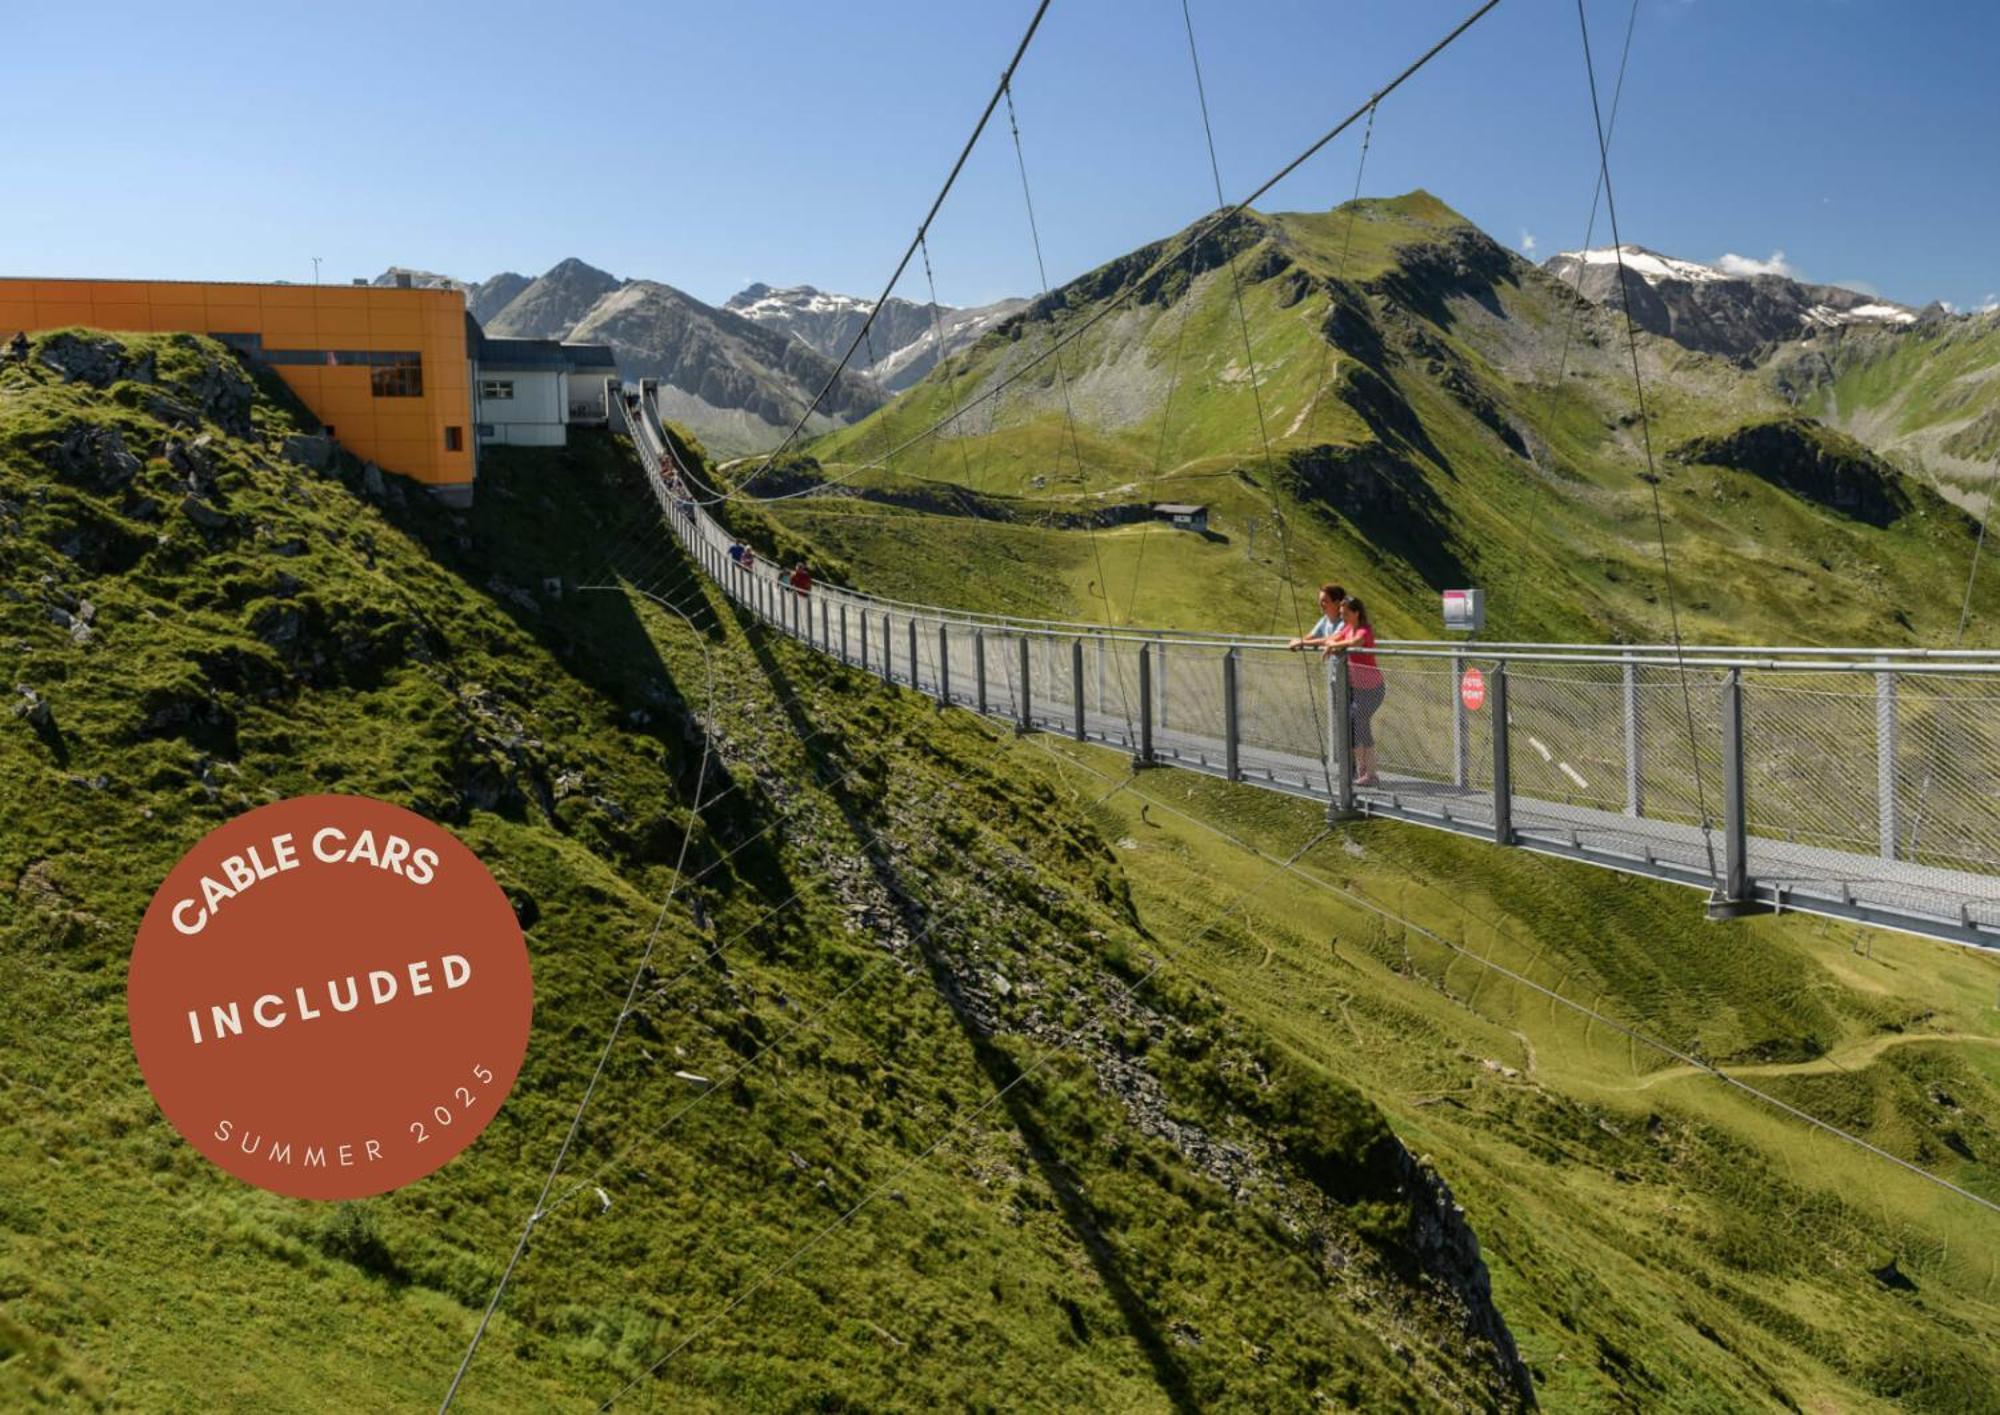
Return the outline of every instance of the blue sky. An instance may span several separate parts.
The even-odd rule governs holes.
[[[402,3],[110,3],[9,6],[0,72],[10,134],[0,145],[0,274],[280,279],[343,281],[399,262],[477,279],[507,268],[533,274],[572,254],[624,276],[656,277],[716,303],[752,279],[874,294],[909,236],[1032,11],[1032,0],[735,0],[697,4]],[[1643,0],[1613,156],[1624,238],[1703,261],[1730,254],[1909,301],[1976,307],[2000,293],[1999,5],[1888,0]],[[1197,218],[1214,204],[1177,0],[1056,0],[1016,80],[1017,102],[1051,278],[1057,282]],[[1581,241],[1596,160],[1573,5],[1566,0],[1508,0],[1381,108],[1364,189],[1374,195],[1426,186],[1510,245],[1541,257]],[[1255,185],[1471,9],[1474,0],[1192,0],[1225,186],[1231,197]],[[1012,153],[1000,124],[971,161],[931,243],[941,298],[969,304],[1036,287]],[[1358,128],[1273,192],[1267,208],[1324,208],[1353,189]],[[1592,0],[1588,12],[1607,90],[1629,0]]]

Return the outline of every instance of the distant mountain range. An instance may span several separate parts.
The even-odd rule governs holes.
[[[867,338],[858,366],[893,394],[920,380],[937,363],[940,342],[946,357],[973,342],[994,325],[1026,307],[1026,300],[1008,299],[977,307],[958,308],[891,297],[886,301]],[[851,296],[827,293],[808,285],[779,288],[756,282],[729,299],[723,307],[763,326],[787,332],[822,354],[837,359],[846,351],[868,314],[872,302]]]
[[[1690,348],[1749,361],[1769,346],[1821,330],[1857,325],[1892,326],[1913,323],[1919,311],[1872,295],[1836,286],[1803,283],[1780,274],[1743,275],[1629,244],[1615,250],[1609,247],[1556,254],[1542,268],[1596,303],[1619,307],[1619,253],[1631,282],[1633,319],[1640,327]]]
[[[536,278],[508,270],[476,283],[414,268],[393,267],[373,280],[389,286],[403,275],[419,286],[462,289],[469,310],[489,334],[501,337],[552,338],[605,343],[614,348],[623,377],[660,379],[662,411],[687,425],[719,454],[738,455],[766,450],[787,433],[828,379],[869,312],[869,301],[801,286],[779,288],[754,283],[718,309],[660,281],[621,278],[570,257]],[[922,378],[937,361],[939,332],[946,355],[965,347],[1026,303],[1013,299],[967,310],[891,298],[871,331],[869,345],[837,380],[807,425],[814,433],[845,425],[880,407],[892,394]]]

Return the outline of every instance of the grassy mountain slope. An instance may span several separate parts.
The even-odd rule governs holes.
[[[1091,272],[1032,306],[880,412],[811,445],[821,475],[868,489],[954,484],[1013,500],[1003,528],[913,524],[864,498],[830,495],[789,502],[781,513],[888,591],[965,604],[963,566],[986,586],[984,606],[1130,622],[1288,631],[1297,588],[1331,577],[1367,596],[1388,633],[1432,633],[1439,587],[1484,584],[1494,636],[1664,640],[1668,632],[1653,506],[1622,328],[1600,306],[1581,307],[1559,390],[1554,387],[1572,300],[1549,276],[1506,252],[1425,192],[1311,214],[1249,215],[1157,274],[1146,274],[1171,242],[1151,246]],[[1806,642],[1934,642],[1954,626],[1973,522],[1927,489],[1909,488],[1905,513],[1878,527],[1802,488],[1668,454],[1691,441],[1786,418],[1791,410],[1771,389],[1726,362],[1641,335],[1655,471],[1687,634],[1723,642],[1776,634]],[[1055,519],[1153,499],[1207,502],[1216,534],[1202,541],[1133,523],[1088,535]],[[1006,379],[1122,295],[1130,297],[1065,349],[989,399]],[[917,536],[944,538],[970,559],[907,555]],[[2000,590],[1987,589],[1978,626],[1991,637]],[[1041,567],[1030,583],[997,588],[1013,565]],[[1904,617],[1884,626],[1885,601]]]
[[[1959,319],[1926,319],[1911,329],[1895,333],[1851,331],[1794,345],[1773,363],[1774,380],[1806,411],[1920,468],[1974,509],[1980,509],[2000,468],[2000,311]]]
[[[125,341],[106,389],[0,368],[0,634],[47,713],[1,723],[0,990],[0,1396],[70,1405],[421,1406],[441,1393],[588,1074],[691,819],[706,932],[677,907],[570,1172],[604,1189],[544,1222],[463,1395],[466,1409],[569,1408],[606,1397],[687,1336],[694,1343],[626,1402],[641,1408],[1485,1408],[1510,1399],[1502,1363],[1465,1334],[1483,1308],[1461,1228],[1410,1153],[1448,1180],[1481,1242],[1499,1307],[1547,1408],[1981,1408],[2000,1324],[1991,1216],[1669,1061],[1474,962],[1484,956],[1734,1071],[1972,1189],[2000,1199],[2000,967],[1960,949],[1784,918],[1705,926],[1679,890],[1375,821],[1318,840],[1286,875],[1245,847],[1289,857],[1320,828],[1309,806],[1163,771],[1131,781],[1109,753],[991,731],[772,642],[708,593],[654,529],[628,460],[609,440],[491,459],[470,518],[289,467],[274,452],[297,413],[239,383],[213,344],[163,337]],[[526,924],[537,980],[536,1029],[518,1091],[480,1142],[436,1176],[380,1201],[323,1207],[254,1192],[206,1166],[164,1127],[124,1039],[122,963],[151,884],[212,823],[275,793],[363,790],[448,820],[492,866]],[[736,1292],[876,1189],[881,1196],[712,1330],[702,1327]],[[213,442],[165,461],[166,417],[204,419]],[[1462,955],[1369,913],[1347,888],[1462,946]],[[722,760],[689,813],[702,732]],[[1061,1040],[1053,1060],[983,1113],[986,1098]],[[651,583],[699,627],[633,590]],[[687,966],[724,939],[723,966]],[[1172,965],[1125,1001],[1154,959]]]
[[[696,1409],[962,1406],[1307,1408],[1319,1400],[1508,1406],[1522,1389],[1469,1232],[1446,1191],[1324,1061],[1248,1028],[1213,989],[1176,970],[1134,987],[1182,939],[1136,910],[1111,843],[1059,793],[1060,777],[1004,734],[890,695],[754,632],[664,555],[626,457],[607,440],[486,462],[477,512],[460,519],[346,466],[320,478],[277,455],[302,418],[204,339],[64,334],[0,376],[0,624],[25,709],[0,730],[0,882],[0,1116],[0,1393],[6,1404],[404,1408],[437,1400],[536,1191],[647,933],[661,919],[658,956],[579,1140],[570,1175],[604,1189],[546,1218],[464,1394],[467,1409],[569,1408],[606,1397],[687,1336],[700,1338],[635,1400]],[[435,1176],[380,1200],[326,1207],[255,1192],[206,1165],[171,1133],[142,1087],[125,1036],[122,965],[150,889],[213,823],[270,798],[319,790],[369,792],[449,822],[493,868],[526,925],[538,983],[535,1031],[518,1091],[478,1144]],[[711,1331],[729,1297],[876,1189],[878,1200]],[[691,826],[696,884],[661,917],[672,861]],[[96,381],[62,381],[42,357],[87,344]],[[658,583],[698,628],[606,571],[606,550],[641,584]],[[718,751],[693,811],[703,736]]]

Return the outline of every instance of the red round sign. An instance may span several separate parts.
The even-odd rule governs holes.
[[[1482,708],[1485,700],[1486,690],[1482,671],[1476,667],[1468,667],[1462,675],[1460,687],[1461,700],[1466,709],[1476,711]]]
[[[489,1123],[514,1085],[526,1048],[533,1006],[529,954],[511,905],[476,855],[444,828],[400,807],[363,797],[324,795],[285,800],[242,814],[209,833],[170,872],[144,915],[128,974],[128,1019],[138,1064],[163,1113],[190,1144],[232,1174],[265,1189],[300,1198],[351,1199],[387,1192],[431,1173],[467,1147]]]

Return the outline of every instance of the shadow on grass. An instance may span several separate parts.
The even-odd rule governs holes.
[[[878,852],[864,847],[863,855],[878,886],[894,901],[902,922],[918,945],[936,992],[946,1002],[964,1034],[978,1066],[996,1093],[1004,1091],[1002,1102],[1068,1226],[1084,1250],[1153,1371],[1155,1381],[1172,1407],[1180,1412],[1198,1410],[1187,1374],[1169,1347],[1156,1316],[1125,1275],[1118,1256],[1090,1202],[1062,1160],[1054,1142],[1037,1117],[1024,1090],[1004,1090],[1020,1073],[1014,1059],[998,1047],[967,1008],[953,971],[928,928],[925,907],[903,883],[895,864]],[[800,707],[792,682],[770,649],[771,630],[740,605],[728,605],[799,740],[810,743],[815,728]],[[807,749],[820,783],[857,839],[869,839],[873,833],[864,801],[846,787],[838,775],[824,769],[822,754],[809,745]],[[1082,1328],[1081,1315],[1071,1307],[1068,1315],[1073,1328]]]

